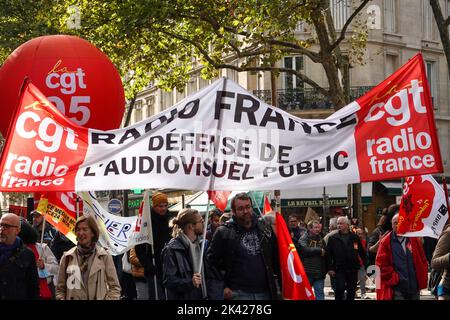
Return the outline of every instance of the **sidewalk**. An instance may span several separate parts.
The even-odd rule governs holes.
[[[355,300],[376,300],[376,295],[375,288],[368,285],[366,288],[366,297],[365,299],[361,299],[360,290],[358,285],[358,287]],[[329,278],[328,274],[325,280],[325,286],[324,290],[325,294],[325,300],[333,300],[335,299],[333,290],[332,290],[329,279]],[[434,296],[429,293],[431,292],[427,289],[423,289],[425,290],[421,290],[420,296],[420,300],[435,300]]]

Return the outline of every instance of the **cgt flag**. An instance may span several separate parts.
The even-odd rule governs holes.
[[[210,200],[214,203],[216,207],[222,211],[222,212],[225,211],[227,204],[229,195],[231,194],[231,191],[222,191],[208,190],[208,195]]]
[[[69,192],[44,192],[40,193],[38,206],[36,210],[42,215],[44,215],[47,221],[74,243],[76,244],[76,236],[74,231],[76,220],[78,215],[82,214],[83,208],[83,202],[75,193]]]
[[[297,252],[283,217],[278,213],[276,213],[276,230],[279,253],[280,265],[282,276],[282,282],[283,298],[291,300],[315,300],[309,281],[307,277],[302,263]],[[267,197],[265,197],[264,206],[264,215],[269,214],[273,212]]]
[[[282,277],[283,298],[293,300],[315,300],[312,290],[303,266],[292,240],[283,217],[278,213],[276,213],[276,222],[277,236],[279,251],[280,265]]]
[[[426,236],[436,238],[440,236],[448,218],[448,211],[444,191],[431,175],[423,175],[421,176],[412,176],[406,178],[403,188],[403,194],[399,212],[398,229],[398,233],[408,237],[421,237]]]

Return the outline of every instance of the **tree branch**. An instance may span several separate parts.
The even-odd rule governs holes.
[[[364,0],[352,14],[346,22],[343,27],[340,34],[339,38],[331,45],[330,50],[333,51],[345,38],[345,34],[347,29],[352,21],[356,16],[365,6],[370,0]]]
[[[313,80],[300,72],[293,69],[276,67],[265,66],[253,67],[241,67],[229,64],[214,64],[213,66],[217,69],[230,69],[234,70],[238,72],[249,72],[268,71],[283,72],[287,73],[292,74],[298,77],[304,82],[308,84],[312,87],[317,90],[322,94],[328,96],[329,94],[328,90],[323,88]]]

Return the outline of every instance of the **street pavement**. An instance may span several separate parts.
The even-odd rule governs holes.
[[[366,282],[366,295],[365,299],[361,299],[360,289],[358,285],[358,287],[355,300],[365,300],[369,301],[372,300],[376,300],[375,286],[374,286],[370,280],[369,278]],[[325,295],[325,300],[333,300],[335,299],[333,290],[332,290],[329,278],[328,274],[325,280],[325,289],[324,287]],[[420,300],[435,300],[434,296],[432,295],[428,289],[423,289],[425,290],[421,290],[420,296]]]

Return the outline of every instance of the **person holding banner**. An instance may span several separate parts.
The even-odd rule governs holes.
[[[112,257],[106,250],[97,245],[100,232],[95,220],[92,216],[83,215],[77,219],[75,226],[75,231],[77,239],[77,246],[64,253],[60,263],[56,293],[56,300],[118,300],[120,297],[121,289]]]
[[[439,239],[431,261],[431,266],[434,270],[439,271],[443,271],[442,277],[437,287],[437,292],[438,300],[450,300],[450,225],[447,225],[447,228],[442,233]]]
[[[387,234],[380,242],[376,258],[376,264],[380,269],[380,287],[377,291],[377,300],[420,300],[420,290],[427,288],[428,272],[428,265],[421,241],[418,237],[403,237],[397,233],[399,214],[395,214],[392,220],[392,231]]]
[[[18,236],[21,229],[20,217],[11,213],[7,213],[2,216],[0,220],[0,300],[39,300],[39,289],[38,274],[36,260],[32,251],[25,246],[23,242]]]
[[[225,283],[224,296],[225,300],[266,300],[278,298],[275,274],[280,274],[279,268],[277,240],[271,226],[254,215],[251,198],[245,193],[239,193],[231,200],[232,218],[216,230],[207,252],[207,260],[211,266],[223,274]]]
[[[163,272],[163,285],[167,291],[167,300],[200,300],[206,297],[206,288],[204,267],[200,270],[201,249],[200,236],[203,234],[204,220],[197,210],[186,208],[181,210],[175,218],[170,221],[173,227],[172,234],[173,239],[165,246],[162,252]]]
[[[148,287],[150,300],[165,300],[165,293],[162,284],[162,269],[161,252],[165,245],[167,243],[171,240],[169,224],[168,207],[168,198],[166,194],[160,192],[152,193],[151,221],[153,240],[153,246],[146,243],[137,245],[135,247],[136,254],[139,260],[144,265],[145,276]]]
[[[44,243],[49,244],[54,238],[56,234],[56,231],[54,227],[49,223],[45,223],[45,227],[43,222],[44,218],[41,214],[37,211],[35,210],[31,212],[33,219],[33,226],[36,230],[38,233],[38,239],[41,239],[43,231],[44,233],[43,237]]]

